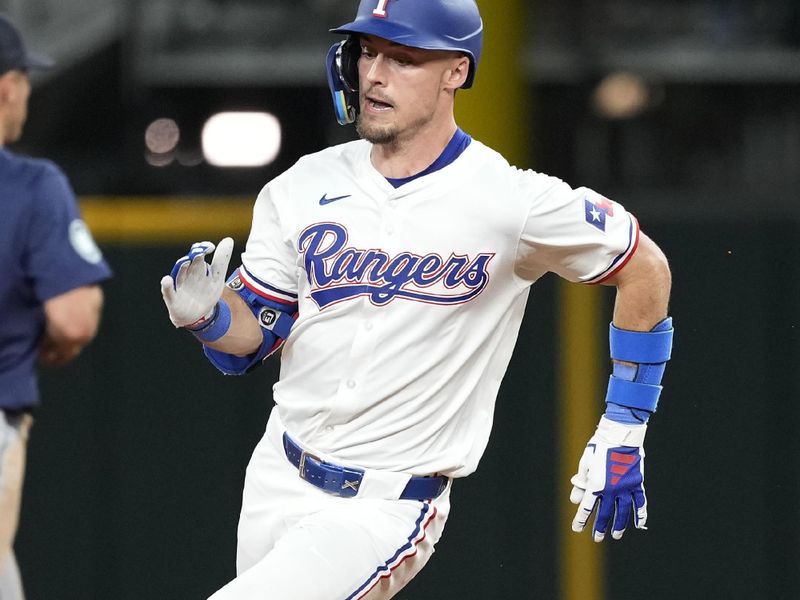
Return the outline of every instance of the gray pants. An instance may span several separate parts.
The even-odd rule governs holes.
[[[10,415],[0,410],[0,600],[24,600],[21,580],[13,550],[13,546],[19,519],[22,489],[24,477],[26,450],[29,430],[33,419],[29,414]]]
[[[24,595],[22,587],[21,579],[15,558],[12,551],[6,558],[2,566],[0,566],[0,600],[24,600]]]

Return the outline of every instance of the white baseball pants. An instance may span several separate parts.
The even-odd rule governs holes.
[[[5,411],[0,410],[0,600],[24,600],[24,595],[20,576],[13,550],[13,546],[19,519],[28,435],[32,422],[32,417],[26,413],[10,417]]]
[[[409,582],[425,565],[442,533],[449,511],[449,485],[439,497],[431,501],[402,500],[371,497],[342,498],[328,494],[300,478],[297,469],[287,459],[281,444],[282,427],[274,410],[266,433],[255,449],[247,469],[238,533],[237,576],[208,600],[375,600],[391,598]]]

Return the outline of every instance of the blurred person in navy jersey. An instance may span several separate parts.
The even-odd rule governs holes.
[[[5,600],[23,600],[23,588],[13,549],[20,509],[27,439],[33,419],[32,412],[39,402],[36,365],[59,366],[72,361],[94,337],[99,325],[103,296],[99,283],[111,276],[111,271],[81,217],[75,196],[65,175],[53,162],[18,155],[8,150],[5,145],[19,140],[26,120],[30,90],[28,70],[49,68],[54,64],[50,59],[28,51],[18,30],[6,17],[0,15],[0,209],[0,263],[3,268],[0,290],[0,599]]]

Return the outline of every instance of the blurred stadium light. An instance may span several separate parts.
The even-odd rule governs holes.
[[[260,167],[270,164],[276,157],[280,149],[281,141],[281,126],[277,118],[272,114],[256,112],[223,112],[211,116],[202,128],[202,142],[203,154],[210,165],[222,167]]]

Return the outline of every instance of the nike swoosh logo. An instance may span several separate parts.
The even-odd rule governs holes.
[[[346,195],[328,198],[326,192],[319,201],[319,205],[325,205],[335,201],[351,197],[351,195]]]

